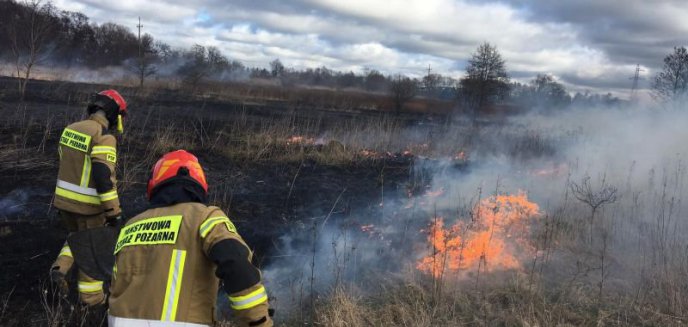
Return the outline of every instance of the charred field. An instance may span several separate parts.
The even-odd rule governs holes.
[[[402,326],[471,325],[510,326],[686,325],[688,312],[685,250],[688,246],[685,192],[686,170],[685,110],[584,108],[555,112],[482,117],[475,121],[461,117],[414,114],[391,115],[373,110],[330,110],[279,103],[246,103],[205,96],[186,96],[177,91],[124,89],[132,111],[126,122],[126,132],[119,140],[118,178],[125,216],[131,217],[146,208],[145,185],[151,165],[166,151],[185,148],[198,156],[208,175],[211,202],[227,212],[256,254],[256,264],[261,268],[280,325],[349,326]],[[78,313],[53,296],[47,284],[47,271],[66,234],[50,205],[57,167],[56,140],[64,126],[83,117],[87,95],[103,86],[56,82],[35,82],[25,102],[16,102],[10,93],[0,94],[0,326],[79,325]]]
[[[126,120],[129,133],[118,140],[121,153],[118,175],[125,216],[130,218],[146,208],[145,187],[150,168],[160,155],[177,148],[189,149],[199,157],[212,184],[211,203],[228,212],[246,240],[255,249],[257,265],[264,266],[277,256],[279,237],[295,229],[305,229],[319,219],[349,217],[355,212],[363,217],[375,216],[383,189],[392,193],[405,187],[413,158],[409,154],[376,152],[372,149],[349,149],[340,142],[315,141],[313,137],[339,123],[344,116],[352,125],[373,129],[377,126],[360,123],[371,117],[393,128],[396,123],[374,115],[353,119],[347,113],[308,111],[302,112],[258,105],[216,102],[190,97],[169,97],[165,94],[131,96],[132,115]],[[83,103],[90,89],[95,90],[100,86],[55,82],[40,82],[35,92],[25,104],[10,100],[0,105],[4,117],[0,149],[2,195],[0,224],[3,245],[0,284],[3,302],[3,325],[47,325],[52,318],[46,316],[47,294],[46,273],[66,234],[51,206],[54,177],[57,172],[56,147],[61,129],[72,121],[85,118]],[[77,323],[78,317],[69,316],[62,322]],[[5,78],[6,86],[14,81]],[[295,243],[309,241],[296,239]]]

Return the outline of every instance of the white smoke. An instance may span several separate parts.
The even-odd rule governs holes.
[[[11,191],[6,195],[0,198],[0,219],[8,220],[9,219],[15,219],[23,215],[20,215],[27,210],[28,201],[30,196],[30,192],[26,189],[22,188],[18,188]]]
[[[579,108],[551,113],[536,113],[513,117],[500,124],[465,125],[405,128],[395,137],[432,144],[434,160],[417,158],[406,186],[387,193],[384,199],[371,199],[368,208],[354,208],[350,217],[331,217],[327,225],[316,223],[317,236],[314,244],[312,221],[291,231],[280,240],[278,254],[264,270],[264,275],[278,306],[297,307],[307,305],[311,295],[316,296],[342,283],[364,289],[387,275],[401,273],[428,250],[422,246],[423,236],[417,231],[439,212],[455,219],[466,219],[465,213],[480,199],[498,193],[514,193],[522,189],[563,231],[563,241],[596,255],[585,255],[549,244],[556,255],[542,268],[544,280],[561,280],[577,273],[575,264],[589,265],[594,273],[602,246],[609,258],[600,265],[608,267],[605,277],[611,290],[623,292],[636,285],[658,256],[670,257],[666,267],[680,265],[677,252],[668,249],[674,246],[679,249],[688,247],[688,218],[688,202],[683,201],[688,155],[688,107],[680,105],[672,109],[631,107],[623,108]],[[616,188],[618,200],[602,206],[596,217],[592,236],[588,235],[587,220],[591,208],[575,198],[571,186],[582,184],[588,177],[594,193],[606,186]],[[466,149],[469,163],[466,167],[453,159],[457,149]],[[408,199],[408,185],[421,187]],[[590,285],[598,285],[602,277],[588,277]],[[441,191],[441,195],[427,197],[425,191]],[[374,225],[372,233],[360,229],[369,224]],[[381,201],[383,206],[374,208]]]

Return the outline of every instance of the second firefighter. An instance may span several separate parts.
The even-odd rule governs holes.
[[[129,220],[120,232],[115,249],[116,258],[109,300],[109,326],[209,326],[214,324],[216,303],[220,280],[240,326],[255,326],[268,327],[274,325],[268,313],[268,296],[262,283],[260,271],[251,263],[252,253],[226,214],[220,208],[206,205],[208,186],[204,173],[196,157],[186,151],[180,150],[164,155],[154,166],[148,186],[149,209]]]

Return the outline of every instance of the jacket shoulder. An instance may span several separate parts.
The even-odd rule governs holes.
[[[100,133],[96,135],[94,135],[94,140],[96,144],[114,147],[116,148],[117,142],[116,138],[111,134],[104,134]]]
[[[86,119],[88,120],[84,120],[70,124],[66,128],[70,129],[93,136],[99,136],[102,134],[101,125],[96,122],[92,120]]]
[[[226,213],[220,208],[216,206],[206,206],[206,209],[209,215],[208,217],[217,215],[219,216],[220,215],[227,217],[228,217]]]

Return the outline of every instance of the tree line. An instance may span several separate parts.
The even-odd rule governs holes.
[[[228,59],[217,47],[196,45],[187,49],[175,48],[154,38],[151,34],[136,35],[127,27],[115,23],[95,24],[83,13],[59,10],[51,2],[0,0],[0,44],[10,45],[0,48],[0,59],[13,65],[20,80],[19,88],[23,95],[32,69],[39,64],[77,68],[84,67],[94,69],[110,66],[124,67],[138,78],[141,87],[150,76],[179,78],[185,86],[194,91],[206,81],[242,81],[254,79],[271,79],[284,86],[297,85],[314,85],[340,89],[349,88],[389,94],[398,112],[412,97],[421,96],[458,102],[463,107],[477,111],[496,104],[507,103],[529,108],[563,108],[573,104],[614,104],[620,101],[610,94],[576,93],[573,97],[553,75],[539,74],[529,82],[522,83],[511,80],[504,60],[495,45],[486,42],[478,46],[468,62],[465,76],[457,79],[430,72],[421,78],[411,78],[400,74],[386,75],[375,69],[366,69],[361,73],[335,71],[326,67],[296,69],[287,67],[278,59],[272,60],[267,68],[248,67],[239,61]],[[653,95],[657,98],[665,99],[684,94],[688,88],[688,54],[684,47],[678,47],[665,60],[664,70],[657,75],[653,84]]]

